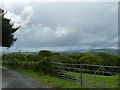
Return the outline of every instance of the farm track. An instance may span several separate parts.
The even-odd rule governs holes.
[[[14,70],[9,69],[5,68],[2,68],[2,88],[48,88],[46,86],[41,83],[37,80],[33,78],[22,74]]]

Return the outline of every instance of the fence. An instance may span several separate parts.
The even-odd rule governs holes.
[[[52,62],[54,65],[54,69],[56,70],[57,74],[56,74],[59,78],[66,79],[73,81],[77,84],[83,85],[86,86],[93,88],[118,88],[120,85],[120,78],[119,80],[120,72],[119,74],[120,67],[114,66],[105,66],[99,65],[83,64],[74,64],[66,63]]]

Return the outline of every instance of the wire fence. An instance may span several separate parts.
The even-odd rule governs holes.
[[[66,63],[52,62],[53,66],[54,64],[54,69],[57,73],[56,74],[59,78],[66,79],[73,81],[77,84],[84,85],[82,86],[87,86],[93,88],[120,88],[120,78],[119,80],[120,72],[119,74],[120,67],[116,66],[104,66],[100,65],[84,64],[74,64]]]

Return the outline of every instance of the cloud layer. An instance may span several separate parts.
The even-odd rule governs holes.
[[[20,30],[17,31],[15,35],[18,39],[15,43],[15,45],[9,50],[18,50],[20,49],[24,51],[34,51],[42,49],[57,50],[68,50],[81,49],[102,48],[117,47],[118,39],[118,28],[117,24],[118,20],[117,3],[99,3],[95,2],[89,3],[88,2],[84,3],[83,2],[79,3],[50,3],[27,3],[18,3],[13,2],[15,3],[10,2],[12,3],[4,3],[2,7],[9,11],[8,12],[5,17],[11,18],[16,24],[16,26],[21,26]]]

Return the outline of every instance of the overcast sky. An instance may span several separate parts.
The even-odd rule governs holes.
[[[18,40],[13,44],[15,45],[8,50],[10,51],[19,51],[17,50],[26,51],[37,51],[45,49],[50,50],[60,51],[69,50],[93,49],[96,48],[117,48],[118,42],[118,3],[116,2],[55,2],[7,2],[3,2],[1,7],[6,10],[8,11],[5,17],[9,18],[13,21],[15,21],[15,26],[20,26],[20,29],[16,32],[15,36]]]

